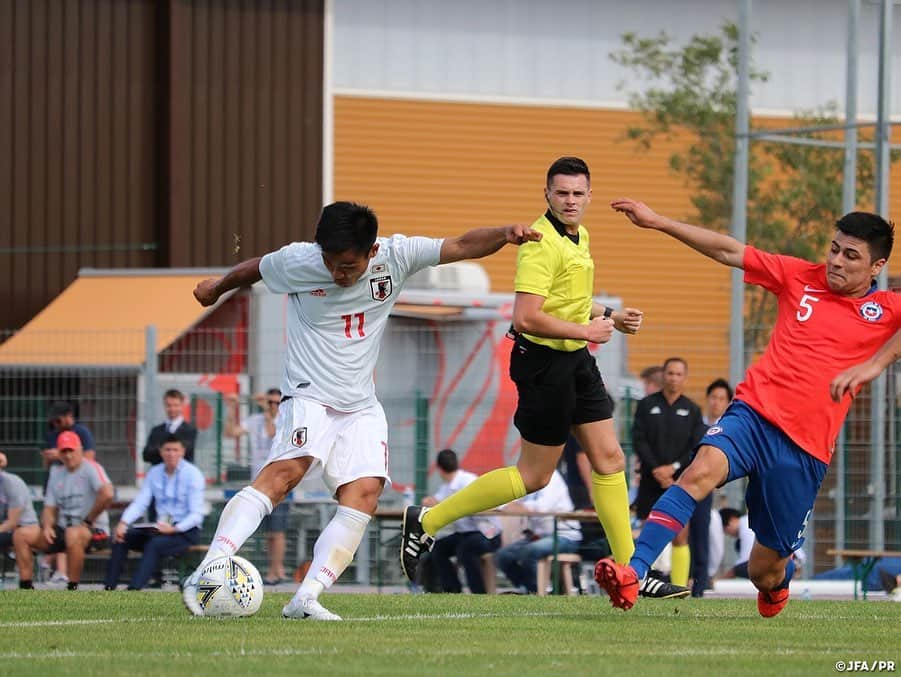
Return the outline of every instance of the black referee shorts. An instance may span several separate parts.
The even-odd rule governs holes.
[[[524,439],[535,444],[550,446],[563,445],[568,438],[571,425],[604,420],[612,417],[614,404],[606,390],[595,360],[586,348],[571,352],[560,351],[531,342],[521,336],[517,336],[511,353],[510,376],[518,391],[518,405],[514,418],[514,424]]]

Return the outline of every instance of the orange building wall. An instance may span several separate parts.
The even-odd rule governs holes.
[[[634,373],[675,353],[689,360],[691,393],[695,398],[710,379],[728,374],[729,271],[662,235],[638,229],[607,206],[617,195],[640,198],[658,211],[679,218],[687,218],[692,211],[682,179],[669,171],[668,158],[676,142],[659,142],[646,154],[623,138],[626,127],[639,121],[636,113],[623,111],[397,100],[336,96],[335,101],[335,147],[334,198],[366,202],[379,214],[382,234],[399,233],[440,236],[455,235],[475,226],[534,221],[544,210],[543,191],[546,167],[560,155],[579,155],[587,161],[592,172],[593,201],[583,220],[591,235],[596,268],[595,291],[622,297],[625,303],[645,310],[645,323],[640,335],[628,339],[629,368]],[[515,252],[511,247],[480,261],[490,276],[493,291],[511,291]],[[893,189],[895,212],[899,214],[901,183],[896,176]]]

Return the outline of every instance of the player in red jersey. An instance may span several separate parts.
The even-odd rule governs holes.
[[[728,410],[699,443],[695,458],[678,480],[656,503],[638,539],[632,560],[624,567],[607,558],[597,563],[596,578],[608,593],[614,606],[628,610],[635,602],[639,584],[658,555],[688,521],[697,504],[716,487],[741,476],[750,478],[746,497],[750,525],[757,537],[749,561],[749,575],[758,591],[758,610],[765,618],[778,614],[788,602],[788,585],[795,568],[791,556],[803,543],[803,532],[833,452],[836,436],[850,406],[851,397],[830,398],[830,389],[846,387],[829,383],[835,374],[872,358],[901,328],[901,301],[895,293],[877,290],[874,280],[891,254],[894,228],[877,214],[850,212],[839,220],[825,264],[816,264],[791,257],[765,253],[726,235],[669,219],[632,199],[618,199],[610,205],[640,227],[662,231],[720,263],[745,270],[745,282],[760,285],[778,297],[778,315],[770,342],[760,360],[750,367]]]

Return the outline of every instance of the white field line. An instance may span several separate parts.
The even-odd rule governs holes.
[[[0,628],[15,628],[38,627],[69,626],[78,625],[107,624],[121,622],[127,619],[84,619],[84,620],[73,619],[71,620],[30,621],[10,622],[0,622]],[[148,620],[146,619],[128,619],[129,621],[140,620]]]
[[[343,620],[353,622],[379,622],[401,620],[436,620],[459,619],[512,617],[546,617],[563,616],[568,614],[553,612],[529,612],[512,614],[488,613],[455,612],[453,613],[431,614],[379,615],[368,617],[348,617]]]
[[[53,660],[79,658],[89,658],[108,659],[126,655],[132,658],[165,658],[224,657],[233,658],[246,656],[253,657],[278,657],[339,655],[339,648],[284,648],[250,649],[241,648],[236,650],[204,651],[179,651],[165,650],[145,652],[123,651],[119,653],[111,651],[87,651],[55,650],[39,652],[0,652],[0,660]],[[642,656],[661,656],[704,657],[757,655],[758,649],[725,645],[710,647],[662,647],[654,649],[645,646],[642,650]],[[774,650],[774,654],[786,656],[809,656],[822,657],[822,652],[819,648],[782,649]],[[565,649],[560,651],[559,655],[570,659],[580,657],[597,657],[597,651]],[[438,651],[436,655],[455,656],[467,655],[467,651],[459,649]],[[510,650],[499,653],[506,656],[532,656],[533,652]],[[633,655],[634,649],[623,651],[622,655]],[[558,653],[554,652],[543,656],[549,659]]]
[[[567,614],[552,612],[531,612],[512,614],[488,613],[454,612],[453,613],[431,614],[378,615],[367,617],[348,617],[343,620],[350,622],[378,622],[416,620],[437,620],[510,617],[545,617],[562,616]],[[0,628],[19,628],[65,626],[119,623],[163,622],[167,619],[155,618],[88,619],[53,620],[45,621],[34,621],[0,622]],[[209,619],[214,622],[235,620],[240,623],[240,619],[224,619]],[[196,619],[189,619],[194,623]]]

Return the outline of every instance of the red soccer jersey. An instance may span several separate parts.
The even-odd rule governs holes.
[[[778,296],[778,316],[769,343],[762,357],[748,369],[744,380],[736,389],[735,397],[743,401],[780,429],[805,451],[828,464],[831,460],[837,435],[851,404],[850,395],[837,404],[830,397],[829,384],[838,373],[871,357],[901,327],[901,299],[892,291],[876,291],[857,299],[831,293],[826,282],[825,266],[786,256],[770,254],[747,245],[744,257],[745,282],[759,285]]]

